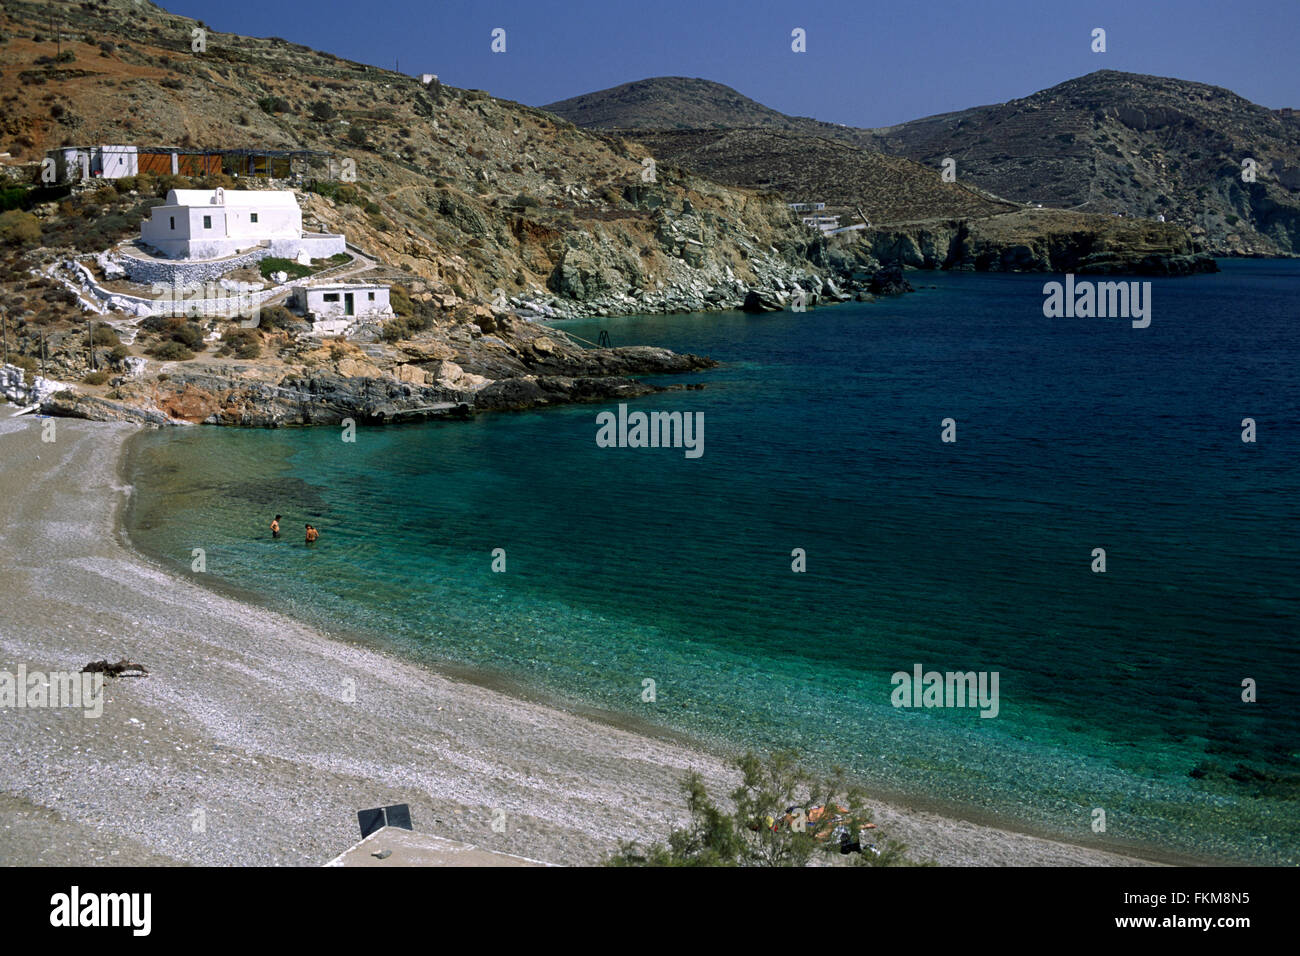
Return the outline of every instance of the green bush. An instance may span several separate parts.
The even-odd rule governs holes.
[[[264,112],[274,115],[274,114],[287,112],[292,108],[287,100],[280,97],[268,96],[258,99],[257,104]]]
[[[192,350],[199,351],[204,348],[204,335],[199,326],[190,322],[182,321],[179,325],[174,327],[171,331],[171,336],[173,340]]]
[[[409,337],[411,331],[408,322],[403,317],[397,317],[384,322],[381,332],[382,339],[386,342],[392,343]]]
[[[121,342],[119,337],[115,330],[110,327],[103,325],[97,325],[92,335],[92,341],[94,345],[101,346],[120,346]]]
[[[32,214],[16,210],[11,210],[0,214],[0,243],[12,246],[24,246],[40,242],[42,234],[40,221]]]
[[[251,359],[259,357],[261,353],[261,336],[257,329],[237,327],[227,329],[223,334],[221,347],[216,354],[221,358],[233,354],[236,358]]]
[[[140,322],[141,327],[147,331],[159,333],[164,340],[153,348],[157,349],[168,342],[174,342],[189,350],[201,351],[204,347],[204,337],[202,329],[196,324],[182,317],[176,316],[148,316]]]
[[[342,203],[364,206],[368,200],[354,183],[344,183],[332,180],[317,180],[310,185],[309,190]]]
[[[180,342],[173,340],[164,340],[153,347],[147,352],[151,356],[162,361],[186,361],[195,357],[194,353]]]
[[[407,290],[404,286],[394,285],[390,287],[390,304],[394,312],[399,316],[411,316],[414,312],[414,306]]]
[[[18,185],[0,186],[0,212],[22,208],[27,202],[29,190],[26,186]]]
[[[119,344],[110,351],[110,359],[116,363],[120,363],[130,356],[130,351],[125,345]]]
[[[261,308],[259,315],[259,328],[268,331],[273,331],[277,329],[290,329],[297,323],[298,319],[291,311],[282,305],[270,305]]]
[[[106,371],[96,371],[86,375],[82,380],[83,384],[95,386],[104,384],[110,379],[110,373]]]
[[[316,122],[326,122],[333,119],[336,115],[335,109],[327,102],[323,100],[319,100],[311,104],[310,108],[311,116]]]
[[[269,279],[273,273],[281,271],[285,272],[292,278],[301,278],[313,274],[313,269],[286,258],[274,257],[268,257],[261,260],[260,265],[260,272],[263,277]]]
[[[616,866],[806,866],[817,856],[845,855],[843,844],[858,842],[861,851],[853,862],[873,866],[909,865],[903,844],[878,837],[876,851],[859,843],[874,831],[865,828],[871,820],[864,792],[837,770],[828,778],[817,778],[798,766],[794,752],[780,752],[764,760],[750,753],[736,761],[743,780],[730,795],[733,812],[729,813],[712,801],[698,773],[690,772],[683,782],[690,822],[687,827],[672,829],[667,845],[658,844],[643,850],[633,843],[622,843],[619,853],[606,862]]]

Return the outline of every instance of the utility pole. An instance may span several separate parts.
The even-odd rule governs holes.
[[[3,364],[8,365],[7,331],[7,310],[0,310],[0,335],[3,339]]]

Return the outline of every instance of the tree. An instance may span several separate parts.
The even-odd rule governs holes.
[[[608,864],[618,866],[805,866],[819,855],[851,855],[855,864],[879,866],[909,865],[903,844],[879,837],[873,848],[869,841],[875,831],[862,789],[848,780],[843,770],[835,768],[829,777],[819,778],[800,767],[795,753],[784,750],[763,759],[749,752],[736,762],[743,780],[729,796],[735,811],[728,813],[713,802],[699,774],[692,772],[682,781],[691,822],[670,832],[667,844],[654,844],[643,850],[635,842],[624,842]]]

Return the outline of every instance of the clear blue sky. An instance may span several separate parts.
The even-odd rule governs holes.
[[[651,76],[678,75],[713,79],[783,112],[856,126],[875,126],[1022,96],[1101,67],[1168,76],[1221,85],[1267,107],[1300,106],[1300,0],[1095,0],[1065,3],[1058,0],[890,0],[642,0],[507,0],[478,3],[456,0],[161,0],[169,11],[201,19],[214,29],[258,36],[278,36],[359,61],[416,74],[431,71],[453,86],[485,89],[497,96],[537,105]],[[1107,53],[1090,52],[1090,33],[1097,26],[1107,31]],[[808,53],[791,53],[791,30],[806,29]],[[506,53],[491,53],[491,31],[506,29]]]

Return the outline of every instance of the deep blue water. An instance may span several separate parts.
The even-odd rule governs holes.
[[[1043,276],[912,274],[919,291],[901,299],[774,315],[675,315],[564,323],[587,340],[608,329],[615,345],[653,344],[715,356],[722,369],[662,380],[707,385],[634,400],[632,410],[704,412],[704,456],[690,460],[678,449],[596,447],[596,415],[614,404],[486,416],[467,422],[359,430],[352,445],[336,429],[249,431],[202,428],[147,433],[131,454],[137,497],[128,524],[134,543],[189,572],[191,547],[205,547],[209,575],[331,629],[360,633],[400,652],[503,676],[548,695],[641,718],[732,749],[794,747],[816,764],[843,763],[884,791],[1074,840],[1266,863],[1300,863],[1300,567],[1296,547],[1300,525],[1300,262],[1226,262],[1220,275],[1153,281],[1152,325],[1138,330],[1122,319],[1044,319]],[[999,672],[1000,712],[891,707],[891,673],[924,670]],[[285,514],[286,539],[273,543],[265,527],[276,511]],[[303,547],[304,521],[323,529],[317,547]],[[941,442],[941,420],[956,419],[957,442]],[[1240,440],[1245,417],[1256,419],[1258,442]],[[791,571],[793,548],[806,549],[807,572]],[[492,572],[492,549],[506,549],[506,573]],[[1258,701],[1241,701],[1244,678],[1258,682]],[[1090,570],[1096,547],[1106,549],[1106,573]],[[1092,832],[1093,809],[1106,810],[1106,833]],[[655,681],[656,701],[643,701],[643,680]]]

